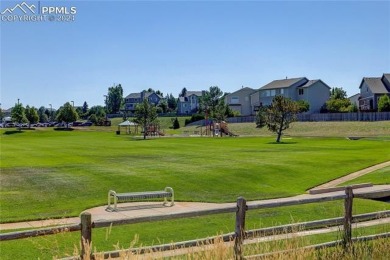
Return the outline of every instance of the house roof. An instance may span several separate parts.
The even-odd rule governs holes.
[[[141,94],[139,93],[132,93],[125,97],[126,99],[131,98],[140,98],[141,96]]]
[[[319,81],[318,79],[316,80],[309,80],[303,85],[298,87],[301,88],[307,88],[314,84],[315,83]]]
[[[271,82],[260,88],[262,90],[269,89],[286,88],[290,87],[300,81],[306,79],[307,82],[307,78],[303,77],[299,77],[301,78],[293,78],[289,79],[275,80]]]
[[[248,87],[244,87],[227,95],[228,96],[233,95],[239,92],[244,91],[248,91],[252,92],[249,94],[252,94],[257,91],[253,89]]]
[[[382,80],[383,82],[390,91],[390,74],[388,73],[384,73],[382,77]]]
[[[389,93],[389,91],[384,84],[381,78],[375,77],[364,77],[361,84],[359,88],[361,88],[364,81],[370,89],[372,93],[379,94],[384,94]]]
[[[321,80],[319,79],[315,79],[317,80],[309,80],[303,85],[298,87],[301,88],[307,88],[313,85],[318,82],[320,82],[324,85],[330,89],[331,89],[328,85]]]
[[[203,92],[201,91],[187,91],[186,93],[186,97],[193,95],[201,97],[199,96],[202,96]]]
[[[140,93],[132,93],[125,97],[126,99],[131,98],[141,98],[141,94],[142,92]],[[160,99],[164,98],[162,96],[157,94],[154,92],[146,92],[145,90],[144,95],[145,99],[146,98],[153,94],[156,94]]]

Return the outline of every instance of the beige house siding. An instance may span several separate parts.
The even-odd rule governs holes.
[[[255,91],[256,90],[247,87],[243,88],[239,90],[227,95],[225,98],[225,103],[229,105],[229,106],[232,110],[237,111],[243,116],[251,115],[253,114],[252,110],[251,101],[251,96]]]

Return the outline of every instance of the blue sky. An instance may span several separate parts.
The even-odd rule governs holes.
[[[390,73],[390,1],[384,1],[275,1],[88,1],[41,1],[40,6],[76,6],[75,22],[0,22],[1,28],[1,104],[3,109],[11,107],[20,99],[21,104],[38,107],[43,106],[57,108],[69,101],[74,101],[75,106],[80,105],[85,101],[91,106],[104,104],[104,96],[113,84],[122,84],[124,95],[150,88],[177,96],[184,86],[189,90],[203,90],[216,85],[226,92],[232,92],[245,86],[257,89],[273,80],[305,76],[310,79],[321,79],[331,87],[342,87],[350,95],[358,93],[362,77],[380,77],[385,72]],[[1,1],[1,11],[23,1]],[[27,4],[37,4],[39,1],[26,1]]]

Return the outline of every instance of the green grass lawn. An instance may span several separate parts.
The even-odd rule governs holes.
[[[87,131],[54,131],[50,129],[41,129],[34,131],[25,131],[21,133],[1,134],[1,182],[0,201],[2,222],[72,216],[77,216],[82,210],[105,204],[108,190],[112,189],[121,192],[153,190],[159,190],[171,185],[175,191],[176,199],[180,201],[233,202],[239,196],[243,196],[248,200],[282,197],[299,194],[314,186],[355,171],[390,159],[390,148],[386,141],[374,139],[364,139],[353,141],[342,138],[297,138],[285,139],[283,144],[274,144],[274,137],[220,138],[160,138],[143,141],[126,135],[117,135],[111,132]]]
[[[390,167],[386,167],[367,174],[347,182],[342,184],[341,186],[343,186],[351,184],[368,183],[377,184],[390,184]]]

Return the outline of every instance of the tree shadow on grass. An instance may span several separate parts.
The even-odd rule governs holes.
[[[278,143],[279,142],[273,141],[275,142],[268,142],[267,144],[284,145],[291,144],[296,144],[299,142],[284,142],[282,141]]]
[[[8,130],[10,131],[6,131],[2,134],[7,135],[17,134],[24,133],[24,131],[14,130]]]
[[[55,131],[72,131],[75,129],[71,128],[54,128]]]

